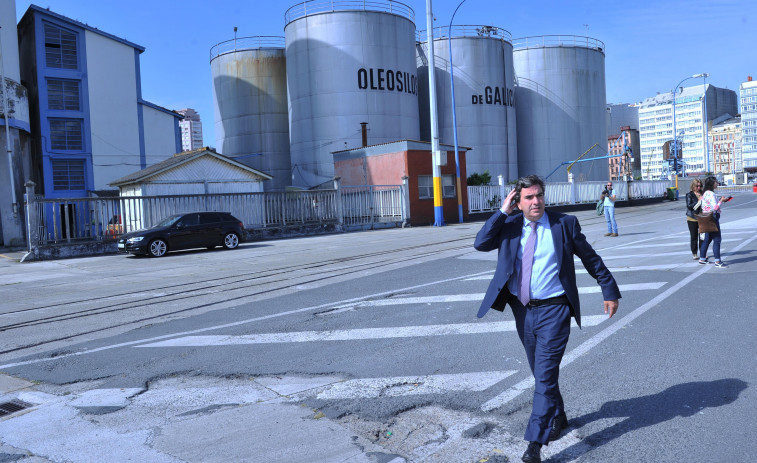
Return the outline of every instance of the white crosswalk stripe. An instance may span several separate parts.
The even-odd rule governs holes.
[[[433,336],[466,335],[515,331],[515,321],[487,322],[483,321],[476,323],[410,326],[340,330],[268,333],[245,335],[219,335],[187,336],[151,343],[138,345],[133,347],[203,347],[237,345],[284,343],[317,342],[422,337]],[[597,325],[607,319],[607,315],[582,316],[582,326],[588,326]],[[576,327],[574,320],[571,326]]]

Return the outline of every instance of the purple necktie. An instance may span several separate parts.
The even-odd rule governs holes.
[[[536,238],[536,222],[531,222],[527,225],[531,226],[531,232],[526,241],[522,255],[519,290],[519,299],[523,306],[526,306],[530,300],[530,285],[533,261],[534,257]]]

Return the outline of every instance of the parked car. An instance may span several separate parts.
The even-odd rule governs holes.
[[[120,237],[117,243],[119,253],[141,254],[160,257],[171,251],[204,247],[210,249],[221,246],[227,249],[236,249],[245,236],[242,222],[227,212],[195,212],[175,215],[166,218],[151,228],[128,233]]]

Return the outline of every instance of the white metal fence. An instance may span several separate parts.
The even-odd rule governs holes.
[[[545,202],[547,206],[554,206],[574,204],[581,204],[597,202],[606,184],[604,181],[591,181],[587,182],[554,182],[546,184],[545,193]],[[509,193],[514,185],[496,185],[494,186],[468,186],[468,193],[469,213],[493,211],[501,207],[503,198]],[[662,197],[666,194],[667,188],[671,186],[673,182],[666,180],[658,180],[654,181],[612,182],[619,200],[628,200],[630,187],[630,199],[636,199]]]
[[[403,223],[409,218],[406,213],[408,207],[402,185],[365,185],[363,186],[347,186],[341,188],[341,202],[343,211],[344,223],[348,227],[354,225],[373,225],[385,223]]]
[[[34,245],[61,244],[81,241],[114,239],[124,233],[151,227],[167,216],[194,211],[218,211],[229,212],[243,222],[246,229],[253,229],[334,223],[361,227],[386,226],[391,223],[399,226],[409,218],[403,185],[388,185],[285,192],[210,194],[163,196],[126,196],[110,198],[85,198],[45,199],[27,191],[28,228],[36,232],[29,238]]]

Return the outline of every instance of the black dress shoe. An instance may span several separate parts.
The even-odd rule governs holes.
[[[522,457],[522,461],[525,463],[541,463],[541,459],[540,452],[542,444],[538,442],[530,442],[525,452]]]
[[[567,417],[565,413],[559,415],[553,420],[552,427],[549,434],[548,438],[550,442],[557,440],[561,437],[562,431],[568,427],[568,422]]]

